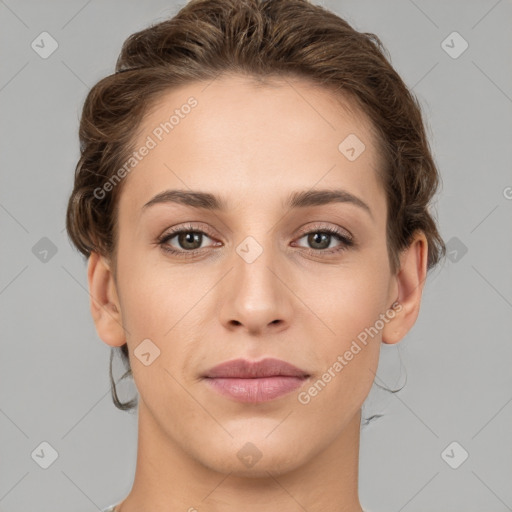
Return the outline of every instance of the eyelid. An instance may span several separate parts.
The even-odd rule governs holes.
[[[169,228],[164,231],[163,234],[157,238],[162,239],[170,235],[177,234],[183,231],[187,231],[202,232],[210,237],[215,237],[212,231],[207,224],[199,222],[196,224],[192,225],[192,221]]]
[[[304,236],[302,235],[308,234],[313,231],[324,231],[337,232],[341,236],[354,243],[354,238],[352,234],[347,230],[339,226],[338,225],[334,226],[320,222],[321,221],[317,221],[312,223],[314,225],[307,225],[299,230],[299,236]]]

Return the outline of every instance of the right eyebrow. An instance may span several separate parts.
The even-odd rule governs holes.
[[[226,200],[210,193],[196,191],[176,190],[167,190],[156,195],[141,208],[145,210],[151,206],[156,204],[172,202],[189,206],[196,208],[200,208],[213,211],[223,211],[227,210]]]

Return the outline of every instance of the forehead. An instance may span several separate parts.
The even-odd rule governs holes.
[[[261,83],[247,77],[237,76],[223,76],[208,82],[195,82],[168,92],[156,101],[142,122],[135,145],[136,151],[146,145],[151,147],[137,163],[127,177],[121,201],[139,209],[153,196],[167,189],[188,189],[201,190],[232,199],[233,204],[260,204],[273,200],[282,201],[283,191],[319,188],[342,188],[375,204],[375,210],[385,208],[385,200],[376,174],[380,161],[371,123],[365,115],[330,91],[303,80],[289,78]]]

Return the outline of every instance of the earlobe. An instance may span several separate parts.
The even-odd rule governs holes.
[[[113,346],[122,346],[126,341],[126,337],[122,322],[121,311],[115,283],[113,275],[109,265],[105,258],[97,253],[92,252],[89,258],[88,265],[88,280],[90,299],[90,309],[99,337],[107,344]]]
[[[418,231],[415,235],[409,247],[404,250],[400,258],[400,269],[395,277],[396,281],[397,297],[398,306],[394,308],[395,314],[394,318],[389,322],[385,326],[382,333],[382,342],[388,344],[394,344],[399,342],[415,324],[419,313],[423,289],[427,272],[428,243],[423,231]]]

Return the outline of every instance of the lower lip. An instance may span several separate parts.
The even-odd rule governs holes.
[[[291,392],[301,386],[307,378],[303,378],[288,376],[273,376],[275,377],[255,378],[207,378],[205,379],[212,388],[223,395],[240,402],[256,403],[269,401],[275,399]]]

